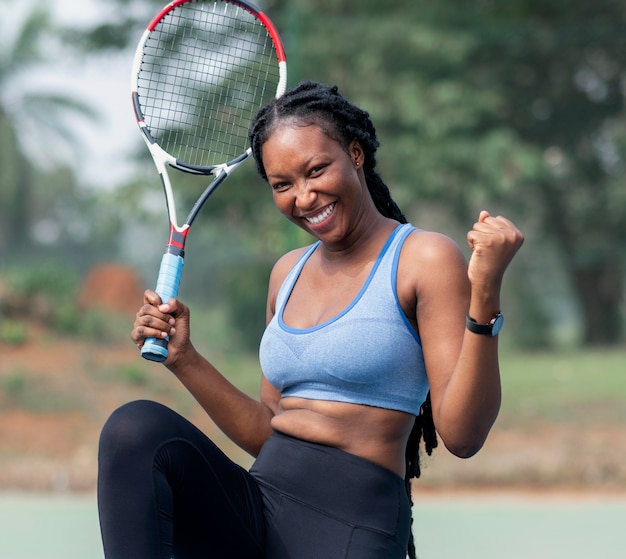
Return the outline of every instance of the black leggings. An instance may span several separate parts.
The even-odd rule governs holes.
[[[123,406],[113,413],[103,428],[99,454],[98,502],[102,534],[106,559],[257,559],[405,559],[410,525],[410,503],[401,478],[382,467],[334,448],[313,444],[276,433],[267,441],[250,472],[235,464],[195,426],[168,408],[150,401],[138,401]]]

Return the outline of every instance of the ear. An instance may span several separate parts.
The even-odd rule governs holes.
[[[354,163],[356,167],[362,167],[364,162],[365,156],[364,151],[360,143],[356,139],[351,142],[348,148],[348,152]]]

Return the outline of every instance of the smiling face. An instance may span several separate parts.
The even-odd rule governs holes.
[[[262,158],[268,181],[271,187],[276,206],[288,219],[317,238],[329,242],[338,242],[353,232],[376,211],[365,182],[362,170],[364,155],[359,142],[353,141],[346,150],[339,142],[331,138],[317,125],[301,125],[293,121],[288,121],[275,127],[262,147]]]

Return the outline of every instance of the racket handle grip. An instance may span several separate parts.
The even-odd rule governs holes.
[[[184,264],[184,256],[170,252],[168,247],[162,258],[155,291],[160,296],[163,303],[178,295],[179,288]],[[158,362],[162,362],[166,360],[168,356],[168,338],[147,338],[141,350],[141,356],[148,360]]]

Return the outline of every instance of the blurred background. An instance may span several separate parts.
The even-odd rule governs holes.
[[[483,451],[469,462],[450,458],[442,447],[434,452],[414,490],[425,497],[436,493],[483,490],[626,495],[626,304],[626,3],[614,0],[441,0],[437,1],[258,0],[281,32],[287,53],[290,86],[305,78],[336,84],[350,99],[370,112],[381,142],[377,165],[397,202],[414,225],[448,234],[467,252],[465,234],[483,208],[510,218],[525,232],[526,242],[506,276],[503,298],[506,325],[501,337],[504,399],[501,415]],[[162,0],[69,0],[0,2],[0,336],[0,492],[94,494],[97,439],[102,424],[117,405],[140,396],[167,402],[213,434],[215,430],[188,395],[159,366],[142,361],[127,337],[144,288],[153,287],[168,228],[160,182],[133,119],[129,89],[131,60],[141,32],[162,5]],[[270,267],[283,252],[311,241],[276,212],[269,191],[249,163],[232,176],[204,208],[190,235],[180,296],[193,307],[194,339],[237,385],[254,394],[258,389],[257,345],[264,326],[265,291]],[[183,210],[205,185],[174,171],[172,179],[181,196]],[[244,464],[250,459],[222,440],[229,452]]]

